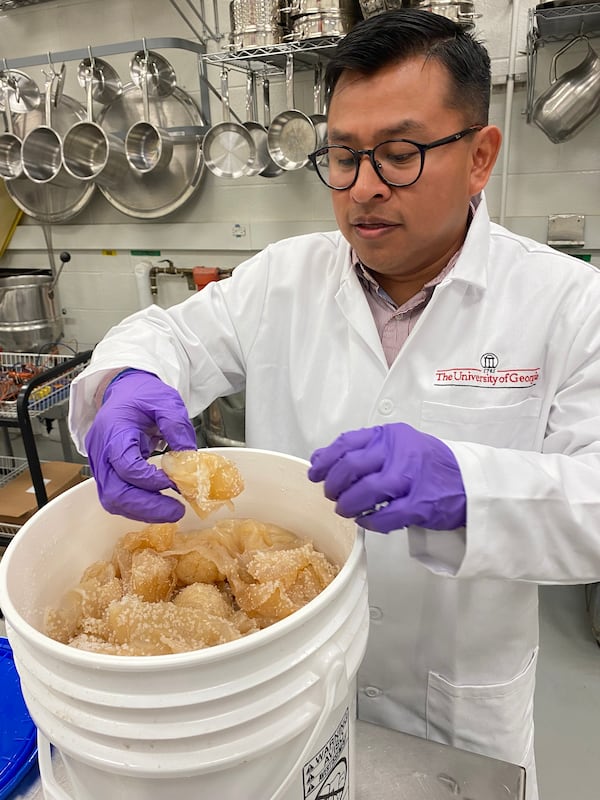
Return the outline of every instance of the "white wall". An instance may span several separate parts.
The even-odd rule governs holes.
[[[73,258],[63,271],[59,285],[61,305],[65,310],[65,339],[76,340],[81,348],[93,345],[110,326],[138,307],[133,268],[143,258],[131,255],[130,250],[160,250],[162,258],[171,258],[180,268],[198,265],[235,266],[252,252],[281,237],[335,226],[327,191],[309,170],[300,170],[276,178],[218,179],[206,171],[197,193],[173,214],[158,220],[135,220],[114,209],[98,191],[82,213],[67,223],[53,226],[54,251],[68,250]],[[545,241],[548,214],[573,213],[586,215],[586,251],[600,250],[600,147],[600,116],[570,142],[554,146],[537,127],[526,125],[524,114],[526,99],[525,83],[517,82],[513,100],[506,217],[507,227]],[[196,39],[168,0],[52,0],[0,14],[0,57],[9,60],[47,53],[107,44],[167,36]],[[503,127],[507,92],[505,88],[513,4],[507,0],[475,0],[480,15],[477,30],[492,54],[494,79],[491,121]],[[40,225],[25,217],[0,263],[0,268],[48,267],[48,259]],[[179,50],[162,51],[174,65],[179,85],[200,101],[196,55]],[[184,280],[169,277],[160,279],[159,302],[164,306],[189,294]],[[521,3],[517,10],[519,54],[515,72],[526,73],[525,43],[528,21],[528,3]],[[312,113],[312,75],[307,72],[297,75],[296,105]],[[493,174],[487,193],[492,216],[500,215],[502,158]],[[546,87],[549,59],[559,44],[540,49],[536,94]],[[76,80],[77,61],[68,62],[65,93],[84,103],[83,91]],[[232,106],[244,116],[243,74],[232,73]],[[282,80],[273,77],[272,114],[285,108]],[[126,81],[131,52],[107,58]],[[228,2],[219,0],[221,31],[228,31]],[[564,57],[564,69],[577,62],[583,53],[576,51]],[[43,86],[41,66],[24,69]],[[220,119],[220,107],[211,97],[212,121]],[[209,66],[209,80],[218,85],[218,67]],[[193,20],[188,5],[180,0],[179,7]],[[209,43],[209,52],[225,48],[223,44]],[[215,27],[211,13],[206,21]]]

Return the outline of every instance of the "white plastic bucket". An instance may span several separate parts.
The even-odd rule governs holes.
[[[307,462],[281,454],[245,448],[213,449],[233,460],[241,470],[247,488],[235,501],[235,513],[225,508],[201,522],[190,509],[184,518],[182,529],[209,527],[218,518],[249,517],[281,525],[308,539],[342,568],[332,583],[307,606],[275,625],[241,639],[204,650],[150,657],[120,657],[81,651],[56,642],[40,632],[45,608],[55,604],[92,561],[108,557],[121,534],[144,525],[108,514],[99,505],[94,480],[85,481],[47,504],[18,532],[0,563],[0,600],[26,703],[40,734],[40,767],[46,800],[193,800],[216,797],[226,800],[352,800],[354,796],[353,762],[356,674],[367,644],[368,614],[364,541],[353,522],[339,518],[319,487],[306,479]],[[72,793],[60,787],[53,774],[49,742],[57,748],[65,764]]]

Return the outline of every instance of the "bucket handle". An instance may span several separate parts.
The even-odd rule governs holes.
[[[59,784],[55,777],[52,763],[50,742],[38,728],[37,736],[38,750],[38,760],[45,800],[74,800]]]
[[[322,709],[314,729],[301,753],[283,782],[272,796],[270,800],[280,800],[308,756],[316,744],[322,733],[324,725],[335,704],[338,681],[345,669],[345,661],[343,652],[338,644],[332,643],[330,647],[323,657],[323,663],[320,671],[326,670],[324,694]],[[62,797],[56,800],[64,800]]]

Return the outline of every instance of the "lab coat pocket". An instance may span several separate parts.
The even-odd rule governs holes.
[[[480,685],[456,685],[434,672],[429,672],[427,696],[427,738],[436,741],[469,751],[483,753],[514,764],[527,765],[531,759],[533,738],[533,702],[538,648],[536,648],[525,669],[513,679],[503,683]]]
[[[531,397],[514,404],[500,406],[474,407],[460,406],[427,401],[423,401],[421,409],[420,429],[425,432],[450,441],[464,441],[512,449],[529,450],[540,449],[545,426],[540,425],[539,420],[542,402],[541,398]],[[538,448],[535,439],[539,437]]]

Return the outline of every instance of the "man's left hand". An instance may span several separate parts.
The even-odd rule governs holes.
[[[466,495],[458,464],[450,448],[439,439],[419,431],[404,423],[396,423],[343,433],[330,446],[314,451],[308,476],[314,482],[324,481],[325,496],[336,502],[336,512],[345,517],[355,517],[361,527],[385,533],[412,525],[437,530],[452,530],[466,525]]]

